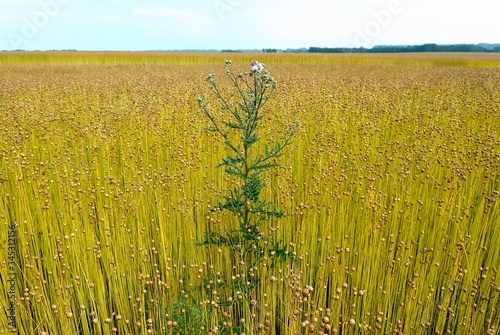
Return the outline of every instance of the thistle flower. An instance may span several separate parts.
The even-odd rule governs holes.
[[[259,72],[263,70],[263,68],[264,68],[262,64],[257,61],[255,61],[255,60],[251,62],[251,69],[253,72],[258,71],[259,71]]]

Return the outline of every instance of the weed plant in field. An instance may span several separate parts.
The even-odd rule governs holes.
[[[231,67],[231,61],[226,60],[224,65],[225,73],[233,89],[226,97],[212,73],[206,78],[222,112],[214,113],[209,107],[206,96],[198,98],[199,105],[210,124],[206,130],[219,136],[230,153],[217,167],[223,167],[226,174],[233,177],[229,192],[207,213],[208,225],[203,241],[197,245],[209,247],[209,253],[217,248],[229,248],[230,252],[229,262],[236,271],[236,275],[228,285],[230,297],[237,298],[225,303],[232,306],[233,317],[239,321],[237,326],[229,329],[229,333],[252,333],[258,329],[252,316],[252,307],[263,304],[257,290],[261,281],[270,280],[260,274],[261,263],[287,259],[291,257],[282,241],[271,238],[264,233],[273,222],[283,216],[283,211],[270,201],[262,198],[262,191],[267,183],[264,178],[266,172],[279,166],[278,158],[282,155],[284,149],[291,144],[298,125],[293,125],[280,144],[277,140],[272,147],[265,146],[262,151],[258,146],[260,138],[260,124],[266,116],[264,107],[272,95],[277,85],[275,80],[263,65],[256,61],[252,61],[250,72],[234,73]],[[213,230],[210,226],[213,221],[222,222],[223,230]],[[262,328],[269,328],[264,321]],[[232,214],[233,218],[227,216],[227,212]],[[221,326],[222,334],[226,329]]]

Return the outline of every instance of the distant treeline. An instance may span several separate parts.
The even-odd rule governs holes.
[[[439,44],[422,44],[424,45],[401,46],[378,46],[371,48],[334,48],[312,47],[308,49],[308,53],[403,53],[426,52],[500,52],[500,46],[496,46],[491,49],[478,45],[470,44],[439,45]]]

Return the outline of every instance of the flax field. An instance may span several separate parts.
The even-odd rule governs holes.
[[[395,334],[416,335],[451,334],[500,335],[500,201],[500,54],[443,54],[339,55],[215,53],[29,53],[0,53],[0,334],[52,335],[143,334],[286,334]],[[207,214],[235,181],[217,166],[228,151],[221,140],[204,130],[208,123],[197,104],[197,98],[209,91],[204,78],[213,72],[224,86],[224,59],[232,59],[235,71],[248,71],[252,60],[262,61],[278,83],[262,122],[262,146],[280,139],[294,121],[301,124],[294,141],[279,159],[281,166],[266,175],[265,197],[282,207],[285,217],[271,220],[260,227],[269,245],[280,246],[279,255],[264,250],[259,265],[251,265],[218,245],[200,246],[205,232],[231,229],[233,217]]]

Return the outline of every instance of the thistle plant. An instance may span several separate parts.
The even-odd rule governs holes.
[[[209,226],[202,241],[198,245],[209,246],[213,245],[229,247],[233,261],[245,265],[246,269],[252,270],[264,259],[271,257],[285,259],[289,256],[281,241],[270,241],[264,233],[265,222],[283,217],[283,210],[262,196],[262,192],[267,183],[264,178],[265,173],[281,165],[277,160],[283,153],[285,148],[291,144],[299,123],[291,127],[290,131],[271,147],[259,145],[259,129],[266,115],[265,107],[276,89],[277,83],[262,63],[253,60],[250,72],[234,73],[231,67],[231,61],[226,60],[224,66],[226,75],[232,84],[232,91],[228,96],[224,96],[223,91],[216,80],[215,74],[207,75],[206,80],[219,105],[221,113],[214,114],[209,107],[206,94],[198,99],[199,106],[209,121],[209,126],[205,129],[221,138],[229,153],[217,167],[225,169],[225,173],[231,176],[234,183],[228,194],[221,197],[216,206],[212,207],[206,216],[228,213],[230,217],[224,217],[228,229],[211,231]],[[248,273],[241,280],[235,279],[230,287],[248,297],[260,279],[254,274]]]
[[[250,72],[235,74],[231,68],[231,61],[226,60],[224,66],[227,76],[233,84],[233,91],[228,97],[224,97],[213,73],[208,75],[206,79],[220,106],[223,116],[218,118],[209,109],[206,95],[199,98],[198,103],[204,114],[209,119],[210,125],[205,129],[220,136],[231,153],[222,159],[221,163],[216,167],[224,167],[226,173],[239,180],[226,196],[223,196],[217,205],[211,209],[211,213],[227,211],[233,214],[237,219],[238,226],[227,230],[225,237],[218,233],[207,232],[203,244],[208,245],[212,244],[227,245],[242,257],[251,254],[255,254],[258,248],[258,241],[265,240],[260,227],[261,223],[271,218],[279,218],[283,217],[283,211],[271,202],[262,198],[260,193],[267,184],[263,177],[264,173],[281,165],[277,160],[283,153],[283,149],[291,144],[298,125],[295,124],[281,142],[277,141],[270,149],[267,145],[263,149],[257,145],[260,139],[259,132],[259,127],[266,114],[264,108],[277,87],[276,81],[266,69],[263,64],[253,61]],[[254,258],[250,266],[254,265],[259,260]],[[234,132],[238,135],[235,140]]]

